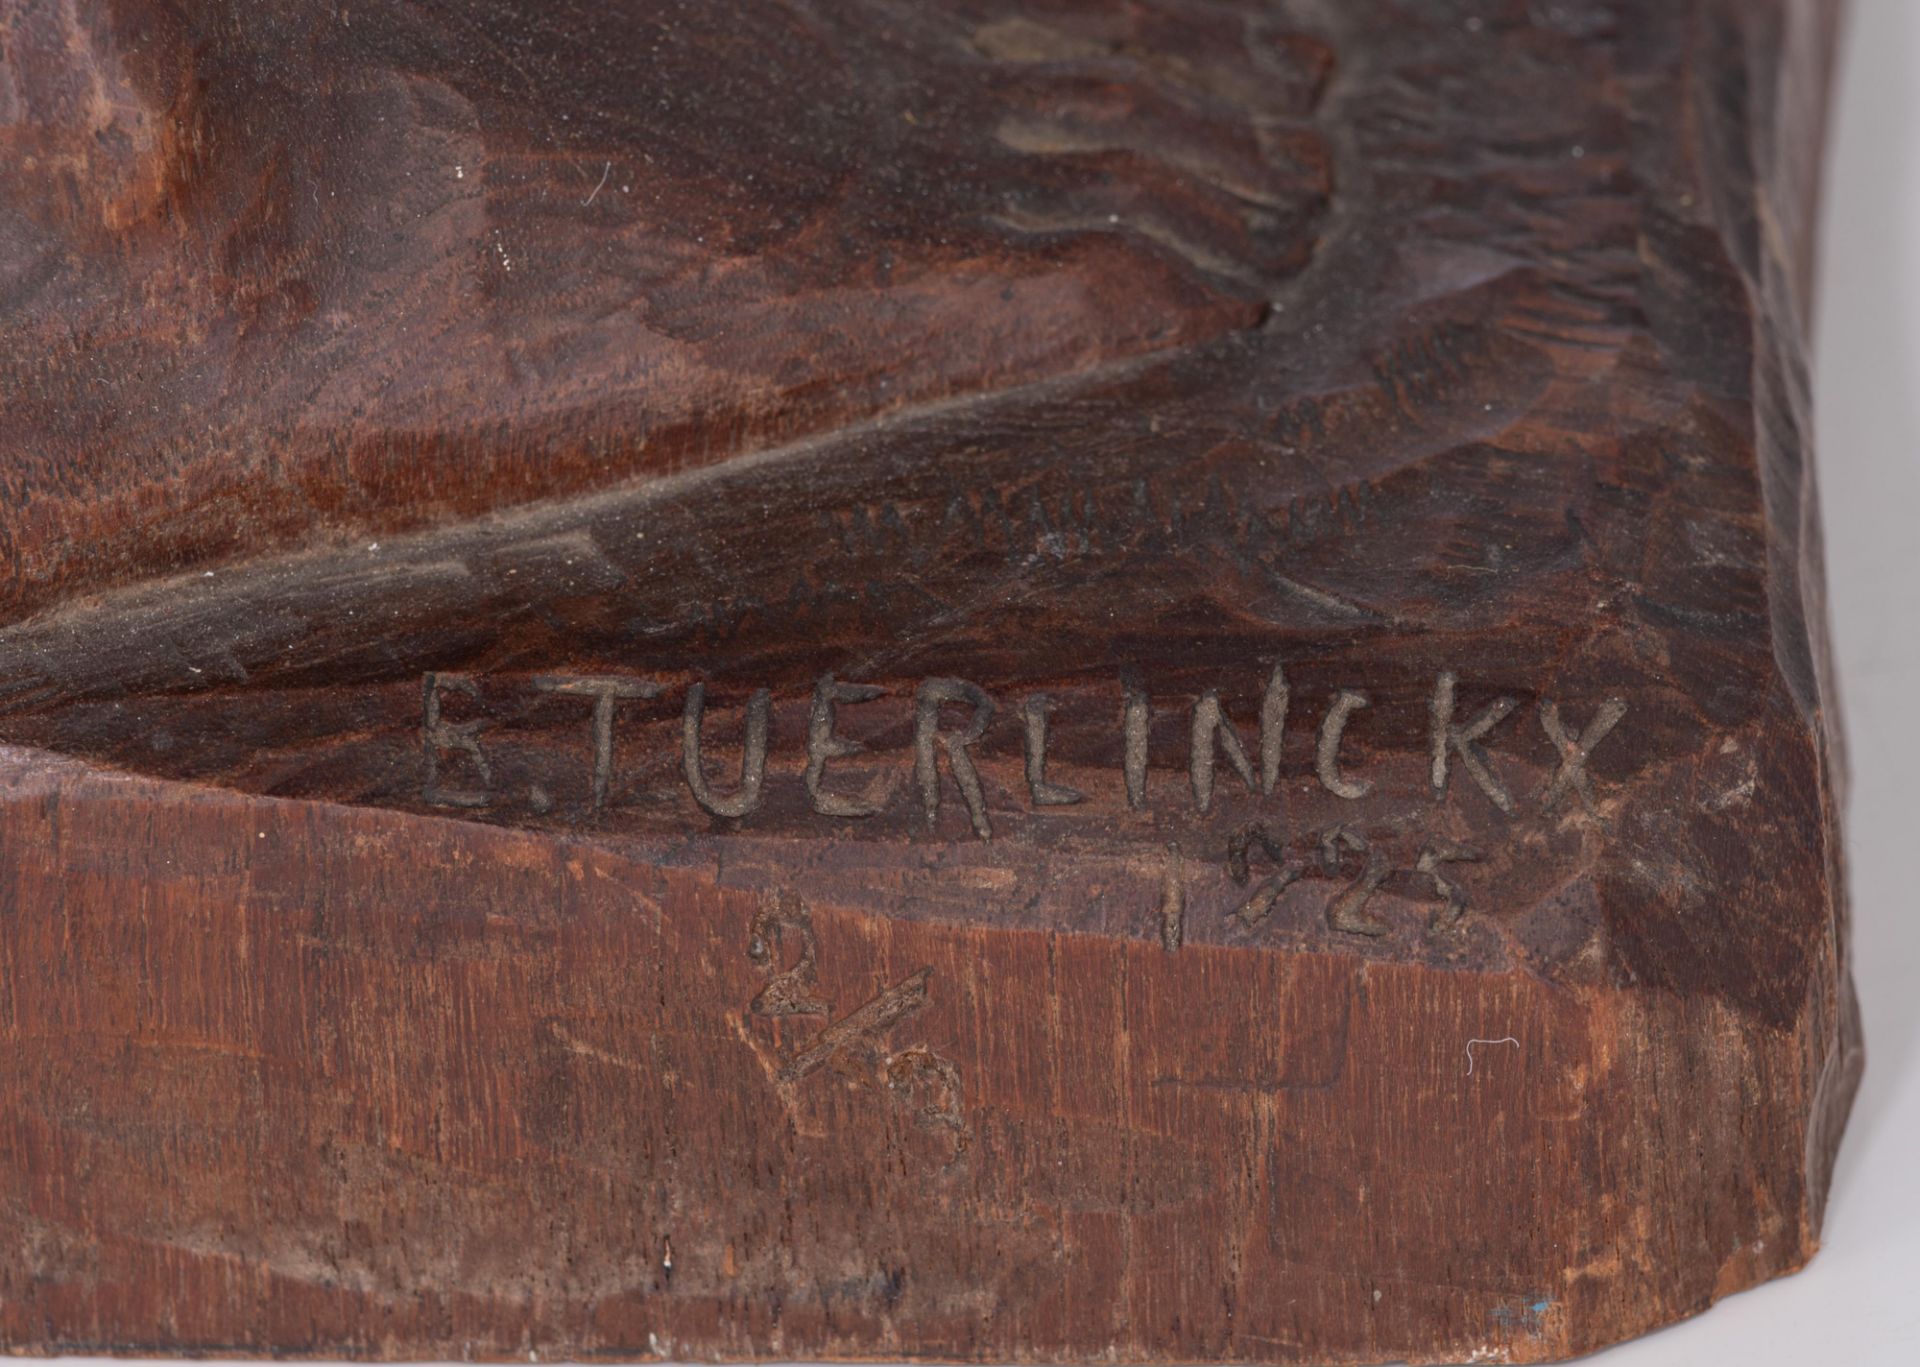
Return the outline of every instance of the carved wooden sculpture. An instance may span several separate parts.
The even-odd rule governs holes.
[[[1832,15],[1782,0],[980,1],[0,0],[0,1344],[12,1350],[352,1355],[1345,1361],[1563,1357],[1686,1315],[1809,1256],[1861,1052],[1849,978],[1805,372],[1808,249]]]

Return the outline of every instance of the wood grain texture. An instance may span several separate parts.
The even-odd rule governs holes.
[[[1561,1358],[1688,1315],[1810,1257],[1860,1060],[1838,826],[1843,791],[1807,433],[1808,258],[1834,11],[1816,0],[1464,3],[1013,0],[667,3],[0,0],[0,1345],[12,1350],[363,1356],[1350,1362]]]

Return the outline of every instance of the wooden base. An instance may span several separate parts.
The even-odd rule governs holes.
[[[9,1351],[413,1357],[1290,1362],[1562,1358],[1669,1322],[1809,1258],[1861,1056],[1848,956],[1817,514],[1806,447],[1807,258],[1832,12],[1793,0],[1456,5],[732,0],[680,8],[537,0],[0,4],[0,1346]]]

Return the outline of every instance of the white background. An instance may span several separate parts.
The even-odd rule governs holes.
[[[1842,702],[1851,748],[1850,850],[1857,976],[1867,1025],[1868,1068],[1840,1157],[1822,1251],[1805,1272],[1727,1300],[1702,1317],[1600,1355],[1596,1367],[1917,1367],[1920,1355],[1920,918],[1914,915],[1920,868],[1920,0],[1854,0],[1843,50],[1828,167],[1816,350],[1817,449]]]

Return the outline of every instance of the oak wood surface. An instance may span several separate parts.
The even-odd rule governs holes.
[[[1351,1361],[1566,1357],[1687,1315],[1809,1257],[1860,1060],[1838,830],[1844,783],[1827,657],[1806,389],[1809,250],[1833,6],[1796,0],[1512,4],[1022,0],[666,3],[0,0],[0,1344],[12,1350],[379,1356]]]

